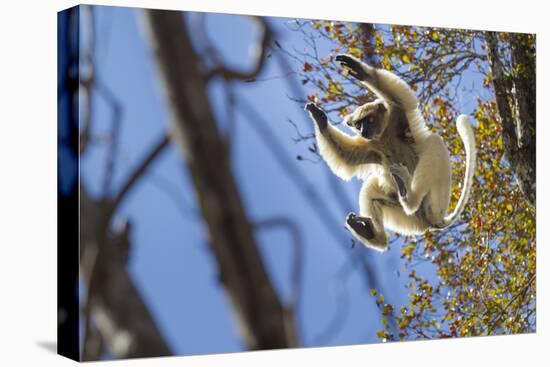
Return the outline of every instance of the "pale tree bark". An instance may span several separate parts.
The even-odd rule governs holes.
[[[246,215],[231,168],[227,146],[218,131],[207,93],[207,81],[210,77],[200,68],[203,63],[195,52],[181,12],[145,10],[144,21],[150,44],[157,62],[159,74],[168,104],[172,142],[179,148],[191,176],[196,195],[208,232],[209,244],[219,268],[220,280],[228,296],[248,349],[266,349],[294,347],[298,344],[292,309],[285,308],[275,292],[254,238],[253,229]]]
[[[533,36],[525,34],[509,34],[508,44],[510,52],[510,67],[507,71],[501,59],[498,34],[494,32],[485,32],[485,39],[487,46],[487,54],[490,67],[498,111],[502,121],[505,155],[512,167],[520,188],[528,202],[534,206],[536,201],[536,88],[535,77],[536,73],[535,50],[531,48],[528,38]]]

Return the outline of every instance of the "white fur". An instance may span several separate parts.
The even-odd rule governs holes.
[[[347,149],[343,157],[334,147],[320,131],[317,125],[315,125],[315,132],[317,144],[320,154],[334,174],[345,181],[349,181],[353,176],[363,180],[367,178],[369,175],[382,169],[379,164],[373,164],[349,165],[345,160],[370,149],[371,143],[367,140],[358,135],[350,136],[344,133],[329,123],[327,126],[328,132],[334,141]]]
[[[348,226],[356,238],[369,247],[381,251],[387,249],[387,237],[384,228],[406,235],[421,234],[432,228],[442,228],[449,225],[458,218],[466,205],[472,184],[475,166],[476,150],[473,130],[465,115],[458,116],[457,129],[465,145],[466,157],[466,170],[462,193],[453,213],[447,214],[450,201],[451,185],[451,172],[450,157],[443,140],[439,135],[431,132],[418,108],[418,101],[412,89],[400,78],[388,71],[376,69],[366,64],[361,64],[365,71],[372,78],[363,83],[379,97],[390,110],[395,104],[404,109],[415,144],[415,148],[419,158],[418,163],[413,173],[404,177],[407,189],[407,195],[399,200],[401,206],[387,204],[395,196],[396,186],[390,172],[391,161],[380,164],[362,164],[351,166],[346,162],[355,155],[372,147],[373,142],[365,139],[359,135],[349,136],[328,123],[328,130],[322,134],[316,126],[317,143],[321,155],[335,175],[345,180],[349,180],[355,176],[364,181],[359,197],[360,216],[371,219],[376,233],[375,237],[369,240],[364,239]],[[356,118],[363,112],[360,107],[345,119]],[[424,200],[425,217],[420,216],[418,209]],[[330,140],[324,135],[328,134],[341,147],[337,150]]]
[[[475,139],[473,130],[466,115],[460,115],[457,120],[457,129],[460,136],[464,143],[466,155],[466,166],[464,183],[460,198],[453,212],[445,217],[444,225],[447,226],[453,223],[462,212],[465,206],[468,201],[473,181],[477,151],[475,144]]]

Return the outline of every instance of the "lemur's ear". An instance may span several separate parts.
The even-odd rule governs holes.
[[[383,113],[387,111],[387,110],[384,104],[383,103],[379,103],[381,104],[378,104],[378,112]]]

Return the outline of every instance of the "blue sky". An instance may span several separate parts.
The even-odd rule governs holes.
[[[311,132],[311,124],[302,108],[288,97],[291,93],[282,77],[287,71],[280,69],[275,57],[271,57],[257,82],[235,84],[236,98],[244,99],[263,115],[263,121],[248,121],[243,113],[237,110],[233,127],[232,165],[248,215],[254,221],[283,216],[292,220],[300,227],[304,240],[303,284],[301,306],[298,314],[302,344],[306,346],[335,345],[378,342],[376,331],[382,327],[373,298],[365,287],[361,270],[354,270],[344,283],[338,283],[337,274],[354,252],[370,258],[374,269],[383,281],[386,299],[398,307],[407,301],[399,244],[395,244],[389,252],[382,254],[357,246],[352,249],[350,238],[343,226],[347,211],[358,211],[357,198],[360,182],[339,182],[353,206],[344,210],[332,195],[327,167],[323,163],[315,164],[293,159],[298,154],[307,155],[307,144],[296,144],[292,139],[296,133],[286,119],[293,119],[304,132]],[[176,354],[195,354],[244,351],[228,302],[217,278],[216,264],[207,246],[204,223],[194,215],[195,197],[187,170],[177,150],[171,146],[157,161],[149,174],[133,190],[117,215],[118,219],[129,218],[134,223],[132,237],[133,247],[129,264],[131,274],[169,344]],[[116,162],[115,187],[123,182],[124,178],[165,131],[168,125],[166,105],[157,80],[157,71],[142,31],[138,11],[129,8],[95,7],[96,23],[96,74],[119,101],[123,109],[120,149]],[[326,200],[335,217],[339,217],[344,244],[333,237],[284,171],[251,124],[267,124],[291,161]],[[228,65],[243,68],[250,64],[249,46],[258,36],[252,23],[242,17],[229,15],[208,15],[207,22],[208,33]],[[290,238],[284,230],[258,231],[256,237],[277,292],[284,300],[289,301],[292,288],[289,274],[293,259]],[[82,160],[82,176],[92,194],[99,195],[103,175],[106,143],[96,143]],[[348,291],[347,305],[340,330],[328,341],[318,344],[316,337],[325,329],[338,309],[337,299],[343,284]],[[230,129],[222,85],[218,80],[209,85],[211,102],[221,131],[226,133]],[[106,136],[110,125],[111,111],[103,98],[96,93],[93,102],[94,135],[100,138]],[[288,29],[284,24],[292,19],[268,18],[277,33],[277,39],[282,45],[300,50],[306,47],[301,35]],[[186,14],[190,22],[194,15]]]

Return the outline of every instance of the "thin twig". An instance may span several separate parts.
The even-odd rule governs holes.
[[[128,177],[122,187],[114,197],[110,205],[110,209],[108,217],[110,218],[131,189],[138,180],[147,170],[159,155],[163,152],[170,142],[170,138],[168,134],[161,137],[161,138],[145,155],[140,164]]]

